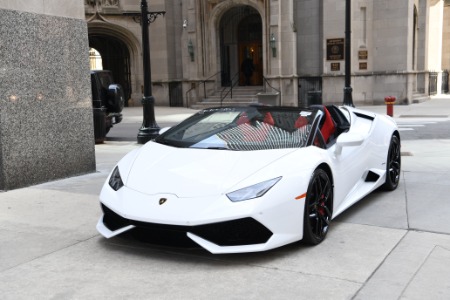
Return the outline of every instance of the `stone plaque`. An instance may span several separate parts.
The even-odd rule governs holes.
[[[359,50],[358,52],[358,56],[359,60],[367,60],[368,56],[368,51],[366,50]]]
[[[327,39],[327,59],[328,61],[337,60],[344,60],[344,43],[345,39],[343,38],[337,38],[335,39]]]
[[[340,71],[340,63],[331,63],[331,71]]]

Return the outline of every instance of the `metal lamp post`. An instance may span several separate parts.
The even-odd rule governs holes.
[[[351,0],[346,0],[345,23],[345,80],[344,95],[343,104],[345,105],[354,107],[352,96],[351,77]]]
[[[156,20],[158,15],[165,15],[165,11],[148,12],[148,5],[146,0],[141,0],[141,14],[133,13],[127,13],[125,14],[133,17],[136,22],[141,22],[142,36],[143,67],[144,83],[144,91],[142,100],[143,110],[143,122],[137,136],[137,142],[140,144],[144,144],[158,135],[160,128],[157,124],[155,118],[155,113],[154,109],[155,99],[152,94],[151,77],[150,47],[149,34],[149,25]]]

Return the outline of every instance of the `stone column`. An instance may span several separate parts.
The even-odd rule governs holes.
[[[0,190],[9,190],[48,181],[95,171],[95,150],[93,128],[93,117],[90,85],[87,28],[84,18],[83,1],[73,1],[57,7],[53,2],[45,0],[25,6],[23,1],[0,1],[0,81]]]
[[[427,29],[427,33],[428,37],[427,41],[428,43],[426,47],[428,50],[426,61],[428,71],[433,72],[438,72],[437,93],[440,94],[442,85],[442,75],[441,71],[442,63],[442,49],[443,33],[443,29],[444,7],[443,0],[430,0],[428,9],[429,11],[429,21]]]
[[[281,105],[296,106],[298,101],[297,59],[297,41],[296,26],[294,18],[294,4],[293,0],[272,0],[270,3],[270,23],[268,35],[266,38],[267,43],[273,35],[276,40],[276,58],[272,54],[272,49],[268,50],[270,68],[268,77],[273,87],[278,87],[281,91]]]

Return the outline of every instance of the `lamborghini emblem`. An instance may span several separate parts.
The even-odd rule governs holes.
[[[161,198],[159,201],[159,205],[165,204],[164,203],[168,200],[166,198]]]

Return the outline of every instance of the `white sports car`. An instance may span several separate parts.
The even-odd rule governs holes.
[[[129,153],[114,168],[101,191],[100,198],[103,213],[96,228],[107,239],[130,230],[147,230],[164,235],[179,232],[212,253],[231,253],[263,251],[301,240],[311,244],[318,244],[326,237],[331,220],[375,189],[382,187],[387,190],[394,190],[398,186],[401,166],[400,137],[395,121],[390,117],[348,107],[327,106],[317,105],[307,109],[301,108],[254,106],[205,109],[159,135],[156,139]]]

